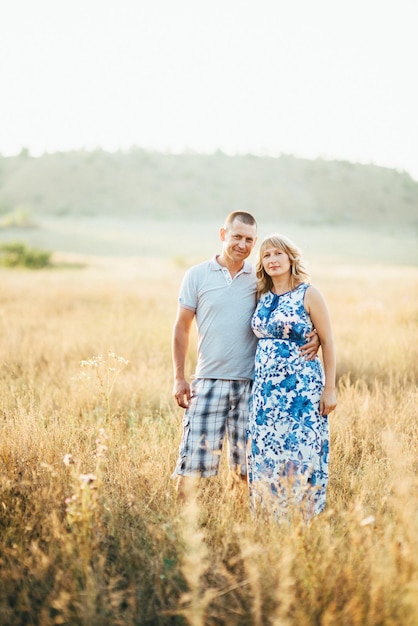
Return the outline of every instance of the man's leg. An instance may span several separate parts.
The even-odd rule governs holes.
[[[231,381],[230,398],[230,410],[228,416],[227,424],[229,457],[229,465],[230,469],[228,479],[230,488],[247,486],[246,442],[246,433],[248,421],[248,410],[252,384],[251,381]]]
[[[195,499],[199,488],[200,482],[200,476],[177,476],[176,491],[178,499],[183,504]]]
[[[226,425],[226,419],[229,411],[230,381],[206,379],[197,379],[192,382],[192,396],[190,404],[183,417],[183,431],[176,468],[172,476],[177,479],[176,491],[180,500],[185,500],[197,492],[200,479],[216,475],[218,471]]]

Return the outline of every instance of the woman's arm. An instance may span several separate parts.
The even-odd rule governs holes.
[[[320,402],[320,414],[325,415],[334,410],[337,404],[335,390],[336,368],[336,357],[330,317],[326,303],[321,293],[314,287],[310,285],[306,292],[305,299],[305,307],[310,316],[319,337],[321,345],[323,358],[325,379],[325,385]]]

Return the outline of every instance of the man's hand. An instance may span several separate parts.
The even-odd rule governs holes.
[[[179,407],[184,408],[184,409],[188,408],[191,396],[190,385],[184,378],[180,380],[176,380],[174,384],[173,391],[173,396]]]
[[[320,341],[318,336],[315,330],[309,332],[306,336],[309,341],[305,344],[299,348],[299,352],[305,359],[310,361],[314,359],[318,352],[320,345]]]

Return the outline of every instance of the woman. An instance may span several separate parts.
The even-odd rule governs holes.
[[[263,506],[280,518],[288,516],[297,509],[306,520],[321,512],[325,506],[328,471],[329,434],[327,416],[336,406],[335,384],[336,360],[331,325],[326,303],[318,290],[311,285],[298,248],[289,240],[281,235],[273,235],[262,241],[256,267],[258,282],[258,303],[252,319],[252,330],[259,339],[255,360],[255,376],[250,405],[247,454],[249,487],[253,507]],[[298,348],[306,342],[306,333],[314,328],[318,334],[322,349],[323,367],[319,358],[309,361],[300,356]]]

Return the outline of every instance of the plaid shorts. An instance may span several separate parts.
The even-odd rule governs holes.
[[[228,452],[230,468],[242,475],[246,475],[246,450],[245,441],[248,418],[248,407],[252,381],[201,379],[194,379],[191,384],[191,399],[189,407],[185,410],[183,420],[183,431],[177,464],[172,477],[196,475],[203,477],[217,475],[225,433],[227,434]]]

